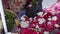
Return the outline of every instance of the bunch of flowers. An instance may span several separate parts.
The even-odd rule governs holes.
[[[18,25],[18,29],[22,30],[21,31],[21,34],[49,34],[49,32],[51,32],[57,29],[58,30],[60,30],[60,23],[59,25],[60,21],[59,20],[60,18],[56,15],[59,15],[55,13],[57,12],[52,11],[48,12],[39,12],[36,14],[38,15],[33,18],[29,18],[28,16],[24,15],[20,18],[21,22],[20,20],[20,25]],[[32,16],[33,16],[33,15],[32,14]]]

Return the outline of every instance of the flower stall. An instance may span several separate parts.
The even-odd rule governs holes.
[[[57,0],[55,1],[56,0],[50,1],[49,3],[48,2],[44,3],[45,1],[49,1],[49,0],[43,0],[43,3],[42,0],[33,0],[33,1],[32,0],[14,0],[14,1],[12,0],[11,1],[10,0],[8,1],[9,2],[9,6],[7,6],[7,8],[8,10],[5,9],[4,7],[4,11],[5,11],[6,24],[7,24],[8,31],[9,31],[8,34],[10,33],[10,34],[13,33],[13,34],[60,34],[60,2],[55,3]],[[49,3],[51,3],[51,7]],[[45,5],[46,3],[47,5]],[[10,9],[8,9],[10,7]],[[47,6],[48,8],[46,8]],[[4,3],[5,6],[5,3]],[[42,6],[42,5],[44,5]],[[54,3],[53,2],[54,2]],[[48,4],[47,3],[48,3]],[[55,4],[54,3],[55,3]],[[49,7],[48,6],[49,6]],[[44,7],[44,8],[43,8]]]

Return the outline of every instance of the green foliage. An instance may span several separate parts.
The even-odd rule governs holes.
[[[8,10],[5,11],[5,16],[7,24],[8,31],[11,32],[13,29],[15,24],[15,20],[17,15],[14,13]]]

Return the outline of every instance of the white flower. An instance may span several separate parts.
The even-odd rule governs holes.
[[[36,17],[33,18],[36,19]]]
[[[53,25],[56,27],[60,27],[58,24]]]
[[[51,22],[47,22],[48,26],[50,24],[51,26]]]
[[[22,28],[26,28],[30,26],[29,25],[28,20],[27,22],[25,21],[21,21],[21,23],[20,24]]]
[[[45,23],[43,22],[47,21],[43,18],[40,18],[39,20],[38,18],[39,24]]]
[[[31,20],[32,20],[32,18],[28,18]]]
[[[36,24],[36,28],[39,28],[38,24],[37,26]]]
[[[43,16],[43,12],[41,12],[37,13],[38,16],[42,17]]]
[[[25,21],[25,18],[23,17],[20,18],[22,19],[20,20]]]
[[[30,18],[29,18],[30,22],[34,19]]]
[[[52,20],[53,19],[49,16],[48,20]]]
[[[49,34],[49,32],[48,31],[44,31],[44,34]]]
[[[56,21],[57,20],[57,16],[55,16],[51,18],[53,19],[51,20],[55,20]]]
[[[26,23],[29,23],[29,21],[26,21]]]

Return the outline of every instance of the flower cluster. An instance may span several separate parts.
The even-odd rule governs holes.
[[[31,34],[35,33],[33,34],[39,34],[37,33],[41,34],[45,33],[43,34],[48,33],[49,34],[49,32],[51,32],[56,29],[58,30],[60,27],[60,23],[59,25],[60,21],[59,20],[60,18],[56,15],[59,15],[55,13],[57,12],[52,11],[50,12],[40,12],[36,14],[38,15],[33,18],[30,18],[25,15],[24,15],[20,18],[21,22],[20,20],[20,25],[17,27],[20,28],[23,33],[20,34],[26,33],[29,34],[29,33]],[[33,16],[33,15],[32,14],[32,16]],[[26,31],[25,32],[25,30],[26,30]]]

